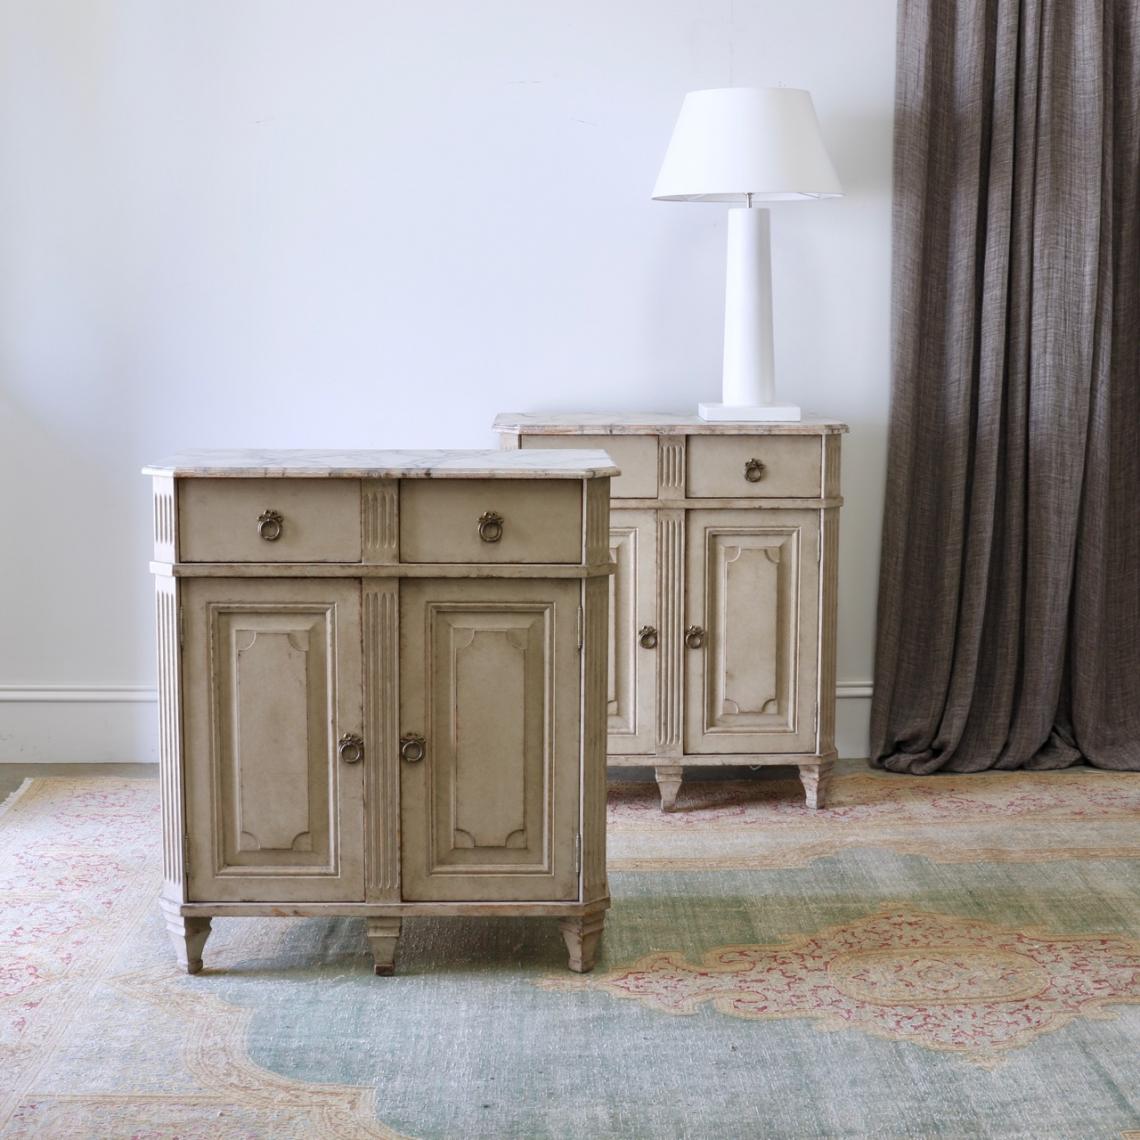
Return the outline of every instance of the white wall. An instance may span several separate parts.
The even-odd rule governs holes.
[[[845,455],[840,657],[842,751],[865,755],[887,405],[890,174],[895,0],[574,0],[438,0],[3,0],[0,20],[0,761],[155,758],[148,490],[139,465],[182,446],[494,446],[488,424],[500,409],[687,409],[718,394],[723,275],[724,208],[653,203],[648,196],[684,92],[733,84],[807,86],[848,196],[839,202],[777,206],[773,224],[777,367],[784,395],[851,424]]]

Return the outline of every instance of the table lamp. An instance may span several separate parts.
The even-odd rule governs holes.
[[[699,414],[704,420],[799,421],[800,407],[776,403],[773,351],[769,210],[753,205],[758,201],[807,200],[842,196],[842,188],[824,146],[809,91],[780,88],[727,88],[691,92],[685,97],[652,195],[655,200],[734,204],[728,213],[726,292],[722,403],[700,403]]]

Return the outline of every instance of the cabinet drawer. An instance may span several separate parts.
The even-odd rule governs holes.
[[[526,480],[403,480],[400,486],[400,556],[403,563],[579,563],[583,560],[582,485],[579,480]]]
[[[687,496],[700,498],[773,497],[818,497],[821,493],[821,436],[777,436],[743,435],[739,436],[689,436],[687,442]]]
[[[611,478],[611,498],[656,498],[658,493],[658,445],[656,436],[623,436],[607,435],[585,436],[545,435],[523,435],[519,441],[522,449],[588,448],[606,451],[621,470],[621,475]]]
[[[358,480],[322,479],[179,479],[179,527],[181,560],[192,562],[359,562],[361,557],[360,486]]]

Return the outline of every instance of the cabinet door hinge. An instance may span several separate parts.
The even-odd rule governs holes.
[[[580,604],[577,611],[577,616],[576,637],[578,650],[582,651],[584,639],[583,633],[584,629],[584,613],[583,608]]]
[[[817,539],[817,564],[821,563],[822,553],[822,533],[817,533],[816,537]]]
[[[576,837],[575,844],[575,874],[580,873],[582,864],[582,836],[580,832]]]
[[[189,834],[185,834],[182,841],[183,853],[183,874],[184,880],[188,880],[190,873],[190,838]]]
[[[184,607],[180,604],[178,608],[178,643],[181,648],[184,644]]]

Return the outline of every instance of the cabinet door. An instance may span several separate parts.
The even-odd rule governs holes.
[[[610,600],[607,699],[608,727],[607,752],[617,755],[650,754],[654,751],[654,725],[653,718],[656,670],[659,651],[656,629],[656,526],[654,512],[639,510],[615,510],[611,512],[610,547],[616,570],[609,580]],[[654,630],[642,646],[642,629]]]
[[[685,649],[686,673],[685,735],[687,753],[810,753],[815,752],[819,581],[819,511],[759,510],[692,510],[688,517],[688,556],[687,623],[706,630],[702,646]]]
[[[184,586],[184,701],[190,898],[195,901],[350,901],[363,899],[363,764],[339,759],[338,738],[362,730],[360,587],[357,581],[189,579]]]
[[[402,747],[401,792],[403,895],[406,900],[563,900],[579,898],[578,869],[581,671],[578,632],[581,587],[578,581],[521,580],[423,580],[401,582],[401,733],[425,738],[422,746]]]

